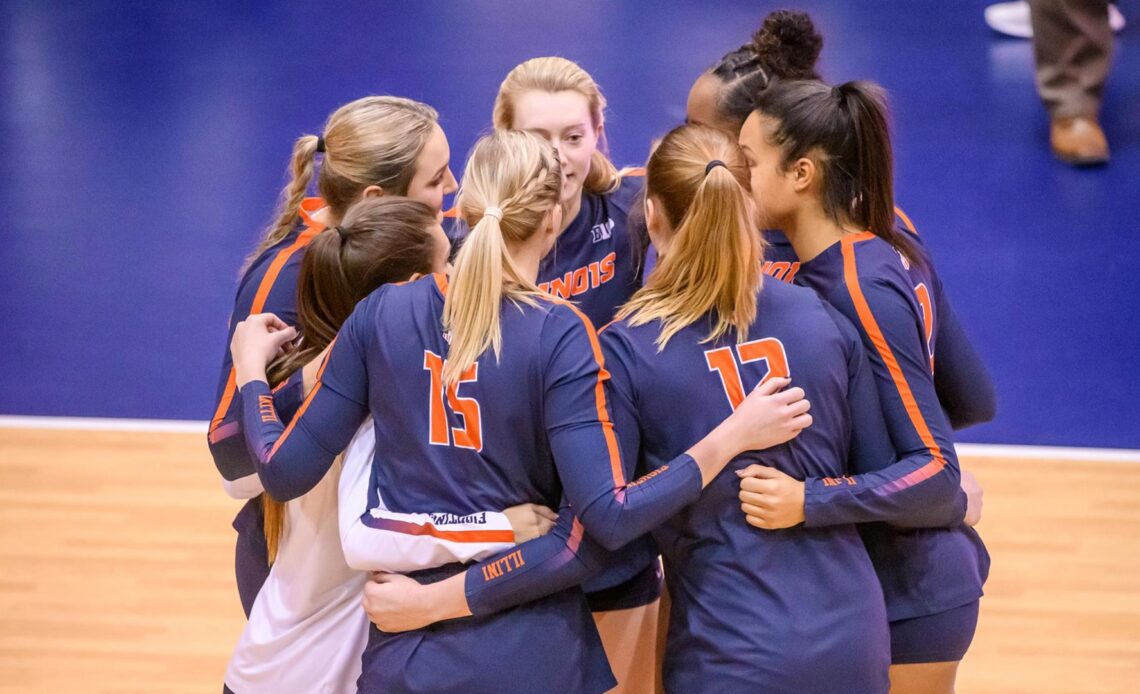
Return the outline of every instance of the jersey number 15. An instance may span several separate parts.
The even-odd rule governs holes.
[[[479,403],[473,398],[459,396],[457,391],[460,384],[478,381],[478,363],[474,364],[463,372],[458,382],[444,389],[443,384],[444,359],[435,353],[425,350],[423,368],[431,373],[431,390],[429,398],[429,442],[433,445],[447,446],[453,443],[456,447],[481,451],[483,447],[481,425],[481,412]],[[445,408],[449,406],[452,412],[462,418],[463,422],[462,426],[450,426]]]

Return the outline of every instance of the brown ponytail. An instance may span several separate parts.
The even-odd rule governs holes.
[[[758,233],[752,200],[748,193],[749,169],[737,145],[719,130],[700,125],[684,125],[667,134],[652,155],[646,169],[646,195],[661,206],[663,214],[674,231],[668,254],[663,256],[648,281],[616,315],[636,326],[655,320],[663,322],[657,346],[662,350],[673,335],[712,311],[710,330],[704,341],[714,340],[734,329],[739,340],[745,340],[756,313],[756,295],[761,286],[762,242]]]
[[[270,384],[277,385],[320,354],[331,342],[358,302],[383,284],[407,280],[415,274],[431,273],[436,241],[430,232],[436,221],[434,210],[422,203],[395,196],[364,199],[350,208],[339,226],[320,233],[309,243],[301,265],[297,288],[298,327],[304,338],[299,348],[272,363],[268,370]],[[266,495],[261,498],[270,562],[274,561],[284,524],[284,505]]]

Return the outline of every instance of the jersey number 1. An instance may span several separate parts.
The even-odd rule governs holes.
[[[745,392],[740,369],[737,363],[737,357],[740,364],[762,361],[766,362],[768,369],[760,384],[771,378],[790,376],[786,353],[783,344],[777,338],[764,338],[736,345],[736,353],[735,358],[731,347],[723,347],[706,351],[705,356],[709,370],[717,372],[720,378],[731,407],[735,410],[744,400]]]
[[[478,363],[474,364],[463,372],[457,384],[452,384],[445,390],[443,386],[443,374],[444,360],[440,356],[425,350],[423,368],[431,373],[431,391],[429,399],[429,442],[433,445],[447,446],[453,443],[457,447],[481,451],[483,447],[481,429],[481,413],[479,403],[473,398],[458,397],[457,391],[460,384],[478,381]],[[463,419],[463,425],[454,427],[448,425],[446,406]]]

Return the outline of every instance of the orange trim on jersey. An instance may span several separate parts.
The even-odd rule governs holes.
[[[300,210],[300,216],[307,226],[293,243],[277,253],[262,279],[250,308],[250,315],[262,312],[267,298],[283,267],[294,253],[308,244],[316,234],[324,230],[325,225],[312,219],[310,214],[325,206],[323,199],[316,197],[303,199]],[[236,371],[231,367],[223,393],[208,430],[212,433],[222,422],[236,392]]]
[[[422,536],[427,535],[440,539],[460,543],[504,543],[515,544],[514,530],[440,530],[432,523],[421,524],[408,521],[373,517],[363,519],[364,524],[368,527],[385,531],[414,536]]]
[[[903,221],[905,226],[913,233],[917,235],[917,231],[913,223],[900,207],[895,206],[894,209],[895,214]]]
[[[266,462],[274,456],[286,439],[292,432],[296,424],[301,418],[321,388],[323,374],[330,360],[332,349],[337,339],[335,337],[328,345],[328,351],[316,375],[316,381],[314,387],[270,451],[267,457]]]
[[[442,212],[442,216],[445,218],[458,218],[458,212],[456,206]]]
[[[625,486],[625,478],[619,449],[613,429],[613,423],[609,420],[604,387],[604,381],[608,379],[609,375],[604,366],[604,357],[597,339],[597,335],[590,320],[575,306],[570,302],[558,299],[551,298],[551,302],[567,306],[580,318],[586,328],[593,354],[599,369],[597,381],[595,388],[595,401],[599,420],[602,425],[604,437],[606,441],[610,460],[612,476],[616,487]]]
[[[572,553],[577,553],[579,547],[584,534],[584,528],[577,517],[573,519],[571,532],[567,542],[567,547]]]
[[[307,227],[319,227],[323,229],[324,225],[317,222],[312,219],[311,215],[327,206],[324,200],[319,197],[309,197],[303,199],[299,209],[299,215]]]
[[[855,244],[875,237],[870,232],[845,237],[841,242],[844,265],[844,278],[860,321],[887,368],[903,402],[909,418],[932,457],[932,461],[906,476],[912,484],[926,479],[940,471],[946,464],[940,449],[924,419],[903,372],[890,346],[878,325],[861,289],[856,265]]]
[[[432,276],[441,293],[446,297],[448,288],[448,280],[445,273],[433,273]]]

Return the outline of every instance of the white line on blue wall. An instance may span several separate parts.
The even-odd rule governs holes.
[[[180,420],[134,419],[18,416],[0,415],[0,429],[14,429],[18,428],[35,429],[175,433],[206,434],[208,421]],[[1068,460],[1140,463],[1140,449],[1119,449],[1024,445],[959,443],[955,447],[959,455],[966,457],[987,458],[1016,458],[1040,460]]]

